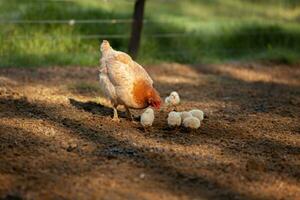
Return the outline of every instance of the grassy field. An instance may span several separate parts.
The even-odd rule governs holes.
[[[149,23],[145,23],[139,60],[144,63],[149,63],[171,61],[189,63],[223,62],[230,60],[269,60],[287,63],[300,62],[300,3],[296,0],[228,0],[224,1],[218,0],[187,0],[183,1],[175,0],[147,0],[145,18]],[[98,63],[99,55],[99,42],[106,37],[88,38],[83,38],[88,35],[122,35],[129,36],[131,23],[102,24],[96,23],[86,24],[18,24],[6,23],[7,20],[58,20],[111,19],[127,19],[131,18],[134,4],[134,0],[74,0],[70,1],[0,0],[0,66],[36,66],[59,65],[76,65],[93,66]],[[128,38],[109,38],[114,48],[126,51],[128,44]],[[177,33],[186,34],[182,37],[160,38],[153,38],[151,34]]]

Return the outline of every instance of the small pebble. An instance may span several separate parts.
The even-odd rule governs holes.
[[[139,175],[140,179],[144,179],[145,178],[145,174],[143,173],[142,173]]]

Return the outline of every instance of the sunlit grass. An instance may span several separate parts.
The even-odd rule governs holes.
[[[201,62],[220,62],[228,60],[272,60],[289,63],[299,62],[300,58],[300,29],[299,25],[300,5],[298,1],[288,0],[268,0],[264,1],[252,0],[204,1],[206,0],[165,1],[153,0],[146,3],[145,19],[149,22],[144,25],[143,37],[138,61],[149,63],[170,61],[194,63]],[[34,66],[57,65],[97,65],[99,57],[99,42],[104,38],[84,39],[79,36],[96,35],[130,34],[131,24],[96,24],[0,24],[0,66]],[[63,2],[57,1],[12,0],[8,1],[0,0],[0,19],[7,20],[45,20],[49,19],[56,20],[87,19],[127,19],[132,17],[133,1],[123,0],[110,0],[106,1],[94,0],[76,0]],[[114,38],[109,40],[116,49],[126,51],[128,46],[128,38]],[[147,36],[155,33],[184,33],[188,36],[174,38],[153,38]]]

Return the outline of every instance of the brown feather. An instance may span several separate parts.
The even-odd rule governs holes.
[[[147,81],[143,80],[139,80],[135,82],[133,88],[133,95],[134,101],[142,107],[144,107],[143,108],[148,106],[148,99],[149,97],[152,93],[153,88]]]

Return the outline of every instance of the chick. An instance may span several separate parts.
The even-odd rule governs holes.
[[[181,118],[180,113],[173,111],[168,114],[167,122],[168,120],[168,125],[171,127],[177,127],[181,125]]]
[[[140,122],[144,128],[151,127],[153,123],[154,119],[154,112],[152,108],[147,108],[143,114],[141,115]]]
[[[191,113],[191,115],[197,118],[201,121],[204,119],[204,112],[202,110],[196,109],[191,110],[189,113]]]
[[[167,106],[171,105],[170,104],[169,100],[170,102],[169,96],[165,98],[165,105]]]
[[[179,94],[175,91],[173,91],[165,100],[166,105],[169,106],[175,107],[176,110],[176,106],[180,104],[180,98]]]
[[[188,128],[189,129],[194,130],[199,128],[201,124],[199,119],[195,117],[191,116],[193,117],[188,117],[183,120],[183,123],[184,127]]]
[[[179,94],[175,91],[171,92],[171,93],[169,97],[169,100],[170,104],[175,106],[179,104],[180,102],[180,98]]]
[[[182,121],[184,121],[184,119],[188,117],[192,117],[192,114],[191,113],[187,111],[184,111],[180,113]]]

